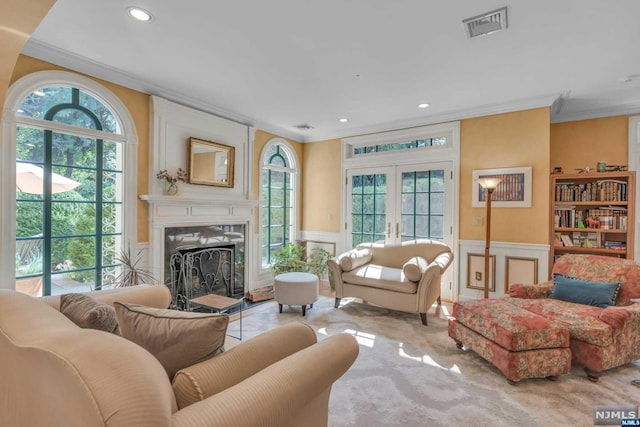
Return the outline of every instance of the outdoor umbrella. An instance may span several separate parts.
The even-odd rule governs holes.
[[[16,165],[16,190],[19,191],[32,194],[43,194],[44,190],[44,172],[42,168],[36,165],[29,163],[18,163]],[[80,183],[53,172],[51,177],[52,193],[60,193],[70,191],[78,187]]]

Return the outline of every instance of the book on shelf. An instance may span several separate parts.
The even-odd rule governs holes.
[[[599,241],[599,237],[598,233],[592,232],[573,232],[573,240],[574,246],[589,248],[596,248],[600,246]]]
[[[555,201],[561,201],[589,202],[592,201],[624,201],[628,200],[627,189],[628,185],[626,181],[616,180],[600,180],[587,183],[577,184],[573,182],[556,182],[555,187]]]
[[[569,235],[563,234],[565,235],[561,235],[561,239],[564,245],[565,246],[569,247],[574,246],[574,244]]]
[[[627,247],[626,242],[618,241],[607,241],[607,239],[604,243],[604,247],[608,249],[621,250],[626,250]]]

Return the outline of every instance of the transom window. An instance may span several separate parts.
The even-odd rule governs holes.
[[[15,257],[16,289],[34,295],[45,295],[101,289],[114,283],[118,266],[116,258],[122,245],[124,185],[123,174],[123,154],[125,138],[120,124],[112,110],[95,96],[80,88],[64,85],[51,85],[35,90],[22,99],[16,114],[16,173],[15,224],[16,252]]]
[[[416,140],[405,142],[386,144],[366,146],[358,147],[354,148],[354,155],[359,155],[378,152],[382,152],[411,149],[427,147],[445,146],[447,142],[446,137],[435,137],[437,138],[432,138]]]
[[[261,158],[262,169],[261,174],[261,233],[262,265],[270,265],[274,253],[281,251],[286,244],[292,241],[295,230],[295,212],[297,204],[295,183],[297,171],[295,157],[291,148],[282,141],[274,140],[265,146]]]

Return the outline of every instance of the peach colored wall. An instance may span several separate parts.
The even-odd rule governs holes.
[[[24,45],[35,29],[54,4],[56,0],[0,0],[0,106],[4,105],[5,98],[7,89],[10,85],[11,78],[15,64]],[[0,119],[2,116],[2,109],[0,109]]]
[[[132,117],[135,124],[138,137],[138,160],[137,195],[148,194],[149,152],[149,126],[150,120],[149,95],[89,76],[88,76],[111,91],[124,103]],[[56,70],[73,71],[29,57],[22,55],[17,60],[11,79],[12,83],[24,76],[34,72],[48,70]],[[137,211],[137,242],[148,242],[148,206],[146,202],[138,200]]]
[[[547,244],[548,240],[547,234],[549,201],[548,200],[550,141],[550,115],[549,108],[534,109],[476,118],[461,121],[460,197],[459,203],[460,225],[460,239],[485,240],[485,226],[472,226],[473,217],[483,217],[483,225],[486,220],[486,212],[484,208],[471,208],[472,171],[476,169],[487,169],[532,166],[532,208],[492,208],[492,217],[491,240],[496,241]]]
[[[304,194],[303,173],[304,172],[303,149],[304,151],[303,144],[289,139],[283,138],[277,135],[260,130],[256,130],[254,137],[253,152],[253,185],[253,196],[256,200],[260,198],[260,156],[265,145],[273,138],[281,138],[288,142],[292,147],[294,149],[301,172],[300,186],[302,187],[300,190],[300,196],[303,201]],[[258,233],[260,228],[260,221],[258,217],[259,214],[256,209],[255,233]],[[302,201],[300,208],[299,216],[298,220],[302,229],[303,225],[301,222],[303,210],[304,212],[305,205]]]
[[[628,165],[628,130],[629,120],[628,116],[610,117],[551,124],[551,155],[550,164],[551,168],[558,166],[563,168],[564,173],[575,173],[577,168],[590,167],[595,170],[598,161],[604,161],[610,165]]]
[[[304,168],[303,173],[304,193],[303,200],[304,212],[302,224],[304,230],[327,232],[340,232],[341,198],[341,139],[334,139],[325,141],[304,144]]]

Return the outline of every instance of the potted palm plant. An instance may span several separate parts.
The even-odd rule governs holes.
[[[121,271],[114,281],[114,287],[123,287],[134,286],[147,283],[152,284],[156,282],[156,280],[152,273],[148,270],[141,268],[140,264],[142,260],[143,248],[134,256],[131,254],[131,250],[128,246],[126,249],[122,249],[119,254],[114,257],[116,261],[121,264]]]

